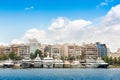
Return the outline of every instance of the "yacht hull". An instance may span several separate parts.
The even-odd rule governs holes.
[[[53,62],[44,62],[43,67],[44,68],[53,68]]]
[[[81,65],[77,64],[71,64],[71,68],[81,68]]]
[[[85,68],[97,68],[98,66],[98,64],[90,63],[86,63],[85,66]]]
[[[43,66],[42,62],[34,62],[34,68],[42,68]]]
[[[55,63],[54,66],[54,68],[63,68],[63,64],[61,63]]]
[[[110,64],[99,64],[97,68],[107,68],[109,65]]]
[[[23,62],[21,65],[22,68],[32,68],[33,66],[33,64],[29,62]]]
[[[9,64],[3,64],[3,68],[11,68],[15,66],[12,64],[7,65]]]

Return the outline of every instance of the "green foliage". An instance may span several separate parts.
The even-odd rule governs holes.
[[[40,56],[38,57],[43,58],[43,55],[41,50],[37,49],[35,52],[35,56],[36,58],[38,53],[39,55]]]
[[[120,65],[120,57],[116,58],[117,57],[114,58],[106,56],[103,56],[102,58],[103,60],[111,65]]]
[[[8,58],[9,57],[5,54],[1,54],[0,56],[0,60],[7,60]]]
[[[68,60],[75,60],[75,56],[70,56],[69,55]]]
[[[9,53],[8,56],[11,60],[15,60],[15,57],[16,55],[13,51]]]
[[[61,59],[62,60],[67,60],[69,58],[67,56],[63,56],[62,54]]]
[[[117,65],[118,63],[120,66],[120,57],[118,57],[117,61]]]
[[[101,57],[105,62],[109,63],[109,57],[107,56],[103,56]]]
[[[65,59],[64,56],[61,56],[61,60],[64,60]]]
[[[109,61],[110,66],[111,65],[113,64],[113,60],[112,57],[110,57],[108,63]]]
[[[116,56],[113,60],[113,64],[117,64],[117,59]]]
[[[31,53],[30,56],[31,59],[33,59],[37,57],[37,54],[39,54],[39,57],[42,58],[43,58],[42,51],[38,49],[34,52],[36,53]]]
[[[24,59],[20,56],[15,56],[15,60],[21,60]]]
[[[79,60],[83,59],[83,56],[82,55],[78,55],[77,57],[76,55],[77,60]]]
[[[32,59],[36,58],[35,57],[35,56],[32,52],[30,55],[31,60]]]

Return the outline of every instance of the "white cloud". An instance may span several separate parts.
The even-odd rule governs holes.
[[[95,7],[98,8],[102,6],[106,6],[113,2],[115,0],[104,0],[104,1],[100,3],[100,4]]]
[[[34,6],[29,6],[31,7],[26,7],[25,10],[29,10],[34,9]]]
[[[99,41],[103,43],[106,43],[109,48],[113,51],[116,51],[117,48],[120,48],[120,22],[120,5],[118,5],[116,6],[111,8],[111,10],[100,20],[99,24],[97,24],[93,22],[81,19],[73,20],[67,19],[69,18],[62,17],[58,17],[58,18],[53,20],[51,24],[48,28],[48,30],[31,29],[26,31],[25,35],[21,39],[17,40],[13,40],[12,43],[18,43],[28,39],[31,39],[36,38],[39,42],[44,43],[50,43],[48,44],[55,43],[61,43],[65,42],[80,43],[84,42],[91,43],[91,42],[93,43]]]
[[[111,8],[111,9],[101,20],[99,24],[100,25],[94,25],[94,22],[84,20],[78,19],[80,20],[71,20],[64,18],[60,17],[56,19],[56,20],[52,22],[51,26],[49,27],[50,33],[50,35],[54,42],[78,42],[76,43],[89,42],[87,43],[99,41],[103,43],[106,43],[109,48],[113,51],[116,51],[117,48],[120,48],[120,35],[119,37],[120,33],[120,13],[119,8],[120,10],[120,5],[118,5],[116,6]]]
[[[31,29],[27,31],[26,32],[23,38],[24,39],[31,39],[35,38],[39,41],[43,41],[45,39],[46,35],[45,31],[43,30],[33,29]]]
[[[117,25],[115,24],[120,24],[120,12],[119,8],[120,10],[120,5],[116,5],[118,6],[112,7],[112,8],[107,14],[104,18],[104,21],[103,19],[104,24],[109,25],[107,26],[111,25],[115,25],[113,24]]]
[[[51,34],[49,38],[51,38],[56,41],[53,42],[68,42],[69,40],[69,42],[73,41],[71,42],[75,41],[76,42],[77,40],[78,42],[81,36],[79,35],[82,35],[83,31],[87,26],[91,24],[91,22],[89,21],[84,20],[80,19],[76,20],[72,20],[62,17],[58,17],[57,19],[53,21],[49,28],[50,32],[50,34]]]
[[[86,26],[91,24],[91,22],[89,21],[84,20],[80,19],[76,20],[70,20],[66,18],[62,17],[58,17],[55,21],[54,19],[54,23],[53,21],[52,23],[48,29],[52,31],[62,31],[73,30],[77,31],[75,30],[79,30]]]
[[[11,41],[11,44],[17,44],[26,43],[22,40],[15,39]]]
[[[0,46],[8,46],[9,44],[1,42],[0,41]]]

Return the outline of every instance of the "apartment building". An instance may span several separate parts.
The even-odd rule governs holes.
[[[59,57],[63,55],[64,55],[64,50],[63,45],[57,44],[55,44],[51,46],[51,55],[54,56],[59,56]]]
[[[18,56],[24,56],[29,55],[30,51],[29,53],[30,49],[29,51],[29,46],[26,44],[14,44],[10,46],[11,50],[11,51],[15,52]]]
[[[98,56],[98,50],[95,44],[89,43],[91,44],[83,44],[83,52],[84,58],[97,58]]]

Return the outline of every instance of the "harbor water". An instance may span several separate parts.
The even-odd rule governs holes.
[[[0,80],[120,80],[120,71],[119,67],[117,70],[117,68],[105,69],[88,69],[90,68],[86,69],[18,69],[4,68],[6,69],[2,68],[0,70]]]

